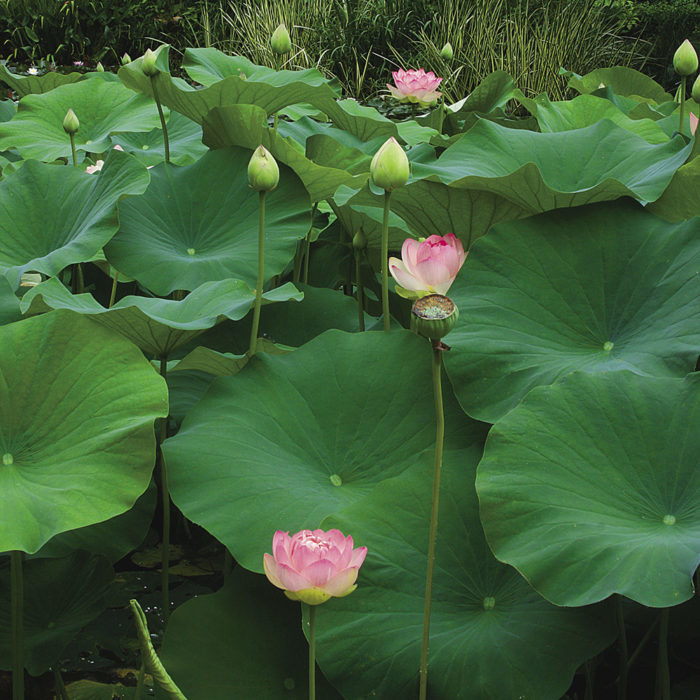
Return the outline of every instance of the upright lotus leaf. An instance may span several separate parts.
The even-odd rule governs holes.
[[[23,565],[24,591],[24,644],[25,666],[32,676],[40,675],[56,663],[63,649],[79,632],[87,624],[97,617],[108,605],[105,597],[108,589],[114,578],[114,570],[105,558],[81,551],[64,558],[25,561]],[[11,670],[12,651],[9,556],[0,559],[0,669]]]
[[[356,176],[339,167],[325,167],[312,160],[313,156],[306,157],[291,139],[286,139],[273,129],[267,127],[267,113],[261,108],[254,105],[230,105],[215,108],[204,117],[202,125],[204,144],[213,149],[241,146],[251,150],[262,144],[276,160],[289,166],[302,181],[309,194],[311,201],[317,202],[331,197],[342,184],[358,188],[368,177],[368,167],[361,174]]]
[[[482,700],[526,698],[541,700],[558,700],[569,686],[577,666],[609,645],[615,636],[614,617],[606,606],[577,610],[558,608],[540,597],[515,570],[496,561],[484,540],[474,486],[475,472],[487,426],[472,422],[456,409],[446,411],[446,435],[431,616],[428,696],[435,700]],[[334,599],[317,610],[317,652],[320,668],[346,698],[408,698],[417,696],[432,480],[431,454],[424,465],[400,478],[388,478],[365,499],[322,521],[323,529],[336,528],[352,536],[356,544],[368,546],[368,555],[359,573],[358,589],[346,598]]]
[[[164,296],[177,289],[193,290],[204,283],[236,278],[255,288],[257,269],[259,197],[248,185],[247,167],[251,151],[233,147],[209,152],[191,166],[177,167],[163,163],[150,170],[151,182],[144,194],[121,202],[119,208],[120,230],[105,248],[105,256],[115,268],[134,278],[155,293]],[[304,237],[309,229],[311,204],[301,181],[286,167],[280,166],[279,186],[266,196],[265,231],[265,279],[281,273],[294,255],[297,240]]]
[[[682,376],[693,370],[700,348],[700,241],[697,219],[678,224],[667,223],[630,202],[599,204],[573,210],[562,210],[498,226],[474,245],[461,272],[449,293],[460,310],[460,321],[448,339],[452,349],[444,361],[461,405],[470,416],[493,423],[515,406],[535,386],[551,383],[576,369],[596,374],[621,369],[659,376]]]
[[[206,283],[197,288],[181,301],[148,297],[126,296],[109,309],[98,303],[90,293],[74,295],[55,277],[33,288],[22,298],[22,312],[32,314],[41,313],[49,309],[66,309],[89,316],[98,323],[116,331],[130,340],[145,352],[157,357],[166,357],[175,349],[224,319],[241,320],[248,312],[255,301],[255,292],[245,283],[239,280],[226,280]],[[275,290],[277,298],[269,299],[270,293],[263,297],[263,302],[294,300],[299,301],[304,297],[290,282]]]
[[[167,124],[168,137],[170,149],[170,161],[176,165],[187,165],[197,160],[207,152],[207,148],[202,142],[202,129],[197,123],[176,112],[171,112]],[[158,127],[148,132],[132,132],[115,134],[111,139],[112,143],[120,145],[125,151],[131,154],[147,166],[156,165],[164,160],[164,146],[162,129]]]
[[[288,600],[262,576],[248,572],[238,566],[227,580],[222,588],[212,595],[201,595],[177,608],[171,616],[163,642],[162,660],[168,671],[189,700],[229,700],[234,697],[273,700],[305,700],[308,696],[308,665],[306,644],[300,626],[300,606]],[[317,672],[317,694],[325,700],[339,700],[339,696],[321,674]]]
[[[563,207],[568,207],[627,196],[646,202],[658,199],[676,171],[688,157],[691,148],[680,135],[665,144],[651,145],[640,137],[606,120],[586,128],[556,133],[539,133],[507,128],[486,120],[480,120],[456,143],[442,153],[435,163],[413,165],[413,178],[437,180],[458,188],[486,191],[501,195],[532,213]]]
[[[71,158],[71,141],[61,125],[68,110],[72,108],[80,121],[80,128],[75,134],[75,147],[77,152],[102,153],[110,147],[109,136],[116,132],[148,132],[160,124],[155,104],[150,98],[135,94],[120,84],[101,80],[84,80],[79,82],[58,87],[47,94],[27,96],[20,101],[17,114],[10,122],[0,123],[0,149],[17,148],[24,158],[31,158],[48,162],[61,158]]]
[[[90,260],[109,240],[117,230],[117,202],[122,196],[142,193],[146,188],[149,178],[145,168],[128,155],[118,152],[110,152],[100,175],[91,175],[77,168],[45,164],[29,160],[13,175],[0,181],[0,272],[15,290],[24,271],[38,271],[50,276],[56,275],[69,264]]]
[[[601,600],[616,592],[649,607],[674,606],[693,597],[692,577],[700,562],[700,486],[696,461],[700,450],[700,376],[694,373],[683,379],[645,377],[628,372],[614,372],[603,376],[576,372],[555,385],[536,388],[491,430],[476,481],[482,521],[489,544],[499,559],[516,567],[541,594],[558,605],[577,606]]]
[[[86,75],[78,72],[73,72],[66,74],[53,71],[50,71],[41,76],[35,75],[27,75],[25,76],[13,73],[2,63],[0,63],[0,82],[5,83],[21,97],[31,94],[42,94],[50,91],[57,87],[78,82],[85,79]]]
[[[612,89],[615,94],[623,96],[638,96],[642,98],[648,98],[660,103],[673,99],[655,80],[632,68],[621,66],[616,66],[605,68],[599,68],[583,76],[572,74],[567,86],[582,94],[591,93],[598,89],[601,84]]]
[[[207,529],[228,547],[238,562],[250,570],[262,572],[262,555],[276,529],[296,531],[305,527],[317,527],[325,516],[362,499],[383,479],[399,475],[415,464],[431,460],[434,437],[434,411],[430,372],[430,347],[426,341],[409,332],[350,334],[331,330],[287,355],[257,355],[237,376],[216,378],[205,396],[188,414],[179,433],[164,442],[172,498],[187,518]]]
[[[167,390],[163,381],[133,344],[71,312],[59,311],[0,327],[0,451],[3,455],[0,470],[0,551],[18,550],[33,553],[56,534],[105,520],[128,510],[149,485],[155,454],[154,419],[167,415]]]
[[[647,206],[648,210],[668,221],[679,221],[696,217],[700,217],[700,198],[698,194],[700,190],[700,153],[676,171],[669,185],[660,198]]]

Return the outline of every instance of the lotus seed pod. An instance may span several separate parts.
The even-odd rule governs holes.
[[[436,294],[430,294],[415,301],[412,308],[411,321],[411,329],[423,336],[432,340],[439,340],[445,337],[454,327],[458,318],[458,308],[451,299],[445,296]]]
[[[371,179],[376,186],[390,192],[406,184],[410,174],[409,161],[403,149],[398,143],[394,137],[390,137],[377,152],[371,161],[370,170]]]
[[[283,55],[289,53],[292,47],[289,33],[283,22],[276,28],[271,37],[270,43],[273,53],[279,55]]]
[[[98,62],[96,66],[96,72],[105,72],[104,66],[103,66],[101,62]]]
[[[364,250],[367,246],[367,237],[361,227],[353,238],[352,243],[354,250]]]
[[[692,98],[696,103],[700,104],[700,73],[693,84],[691,94]]]
[[[69,109],[64,118],[63,123],[63,128],[66,133],[70,134],[74,134],[78,131],[79,127],[79,121],[76,115],[72,109]]]
[[[153,77],[157,75],[160,71],[156,66],[156,55],[149,47],[146,51],[143,57],[141,65],[142,72],[149,77]]]
[[[254,152],[248,164],[248,178],[250,187],[255,190],[268,192],[273,190],[277,187],[279,180],[279,168],[276,161],[270,152],[261,145]]]
[[[126,52],[121,59],[121,64],[124,66],[129,64],[130,62],[131,64],[131,58]]]
[[[694,74],[698,69],[698,56],[694,48],[687,38],[676,51],[673,58],[673,64],[675,72],[680,76],[684,77]]]
[[[454,53],[453,48],[448,41],[441,49],[440,56],[443,60],[448,61],[452,60]]]

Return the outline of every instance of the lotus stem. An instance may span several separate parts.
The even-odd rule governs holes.
[[[258,269],[256,291],[253,320],[250,339],[249,356],[253,357],[256,351],[258,333],[262,298],[264,275],[264,237],[265,215],[265,196],[266,192],[263,190],[259,192],[259,215],[258,238]]]
[[[670,676],[668,660],[668,638],[669,608],[663,608],[660,613],[659,620],[658,654],[657,661],[656,694],[656,700],[671,700],[671,691]]]
[[[22,563],[23,565],[23,552],[14,549],[11,553],[11,569],[10,573],[11,585],[12,657],[12,700],[24,700],[24,656],[23,633],[23,620],[24,604]]]
[[[686,80],[685,76],[681,76],[680,89],[680,106],[679,129],[679,133],[683,134],[684,118],[684,114],[686,94]]]
[[[355,267],[355,276],[358,311],[358,320],[360,332],[365,330],[364,313],[364,300],[363,287],[360,274],[361,266],[361,251],[358,249],[354,249]]]
[[[77,155],[75,145],[75,138],[73,133],[69,134],[70,139],[72,156],[73,166],[76,167],[77,165]]]
[[[160,459],[161,497],[163,511],[162,520],[161,580],[163,617],[164,626],[167,625],[170,612],[169,578],[170,518],[170,502],[167,471],[165,459],[162,449],[162,444],[167,437],[168,416],[161,420],[158,445],[159,449]],[[165,381],[167,378],[167,357],[163,355],[160,359],[160,373]]]
[[[114,276],[110,296],[108,308],[112,307],[115,301],[119,274],[115,269]]]
[[[627,696],[627,687],[628,665],[629,661],[628,656],[628,649],[622,601],[622,595],[616,594],[615,599],[617,624],[619,633],[618,637],[619,647],[619,663],[618,694],[618,700],[626,700]]]
[[[436,435],[431,512],[427,564],[422,643],[420,666],[420,677],[419,696],[420,700],[426,700],[427,693],[428,654],[432,589],[438,521],[440,483],[445,426],[441,381],[441,343],[439,339],[432,339],[432,373],[436,420]]]
[[[63,679],[59,669],[57,668],[53,668],[55,691],[56,697],[60,700],[69,700]]]
[[[163,133],[165,160],[166,163],[170,163],[170,154],[168,133],[163,111],[157,88],[156,81],[157,75],[150,76],[152,91],[157,108]]]
[[[384,331],[390,331],[389,299],[388,280],[388,236],[389,222],[390,202],[391,192],[386,190],[385,191],[382,229],[381,250],[381,258],[382,272],[381,276],[382,286],[382,305],[383,323]]]
[[[315,681],[316,677],[315,668],[315,619],[316,605],[309,605],[309,673],[309,700],[315,700]]]
[[[135,700],[141,700],[143,689],[145,677],[145,663],[146,662],[142,661],[140,666],[139,673],[137,679],[137,683],[134,696],[135,696]]]

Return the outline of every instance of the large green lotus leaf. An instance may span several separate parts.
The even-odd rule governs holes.
[[[147,170],[127,154],[113,151],[109,154],[100,175],[90,175],[77,168],[27,161],[20,170],[0,182],[0,272],[15,290],[24,271],[38,271],[50,276],[57,274],[69,264],[90,260],[116,232],[118,224],[116,203],[122,196],[143,193],[149,181]]]
[[[199,596],[178,607],[170,618],[164,639],[161,658],[168,672],[189,700],[229,700],[234,697],[273,700],[303,700],[308,697],[308,655],[306,642],[301,631],[299,604],[288,600],[262,576],[248,572],[238,566],[220,590],[212,595]],[[337,700],[340,696],[317,671],[317,694],[325,700]],[[166,697],[158,690],[156,698]]]
[[[6,122],[11,120],[15,115],[17,111],[17,107],[15,103],[11,100],[0,100],[0,122]]]
[[[81,551],[64,558],[25,561],[23,565],[24,585],[24,644],[25,666],[30,674],[36,676],[44,672],[57,661],[63,649],[78,633],[83,627],[97,617],[107,606],[105,595],[114,577],[113,569],[105,558]],[[0,668],[7,671],[11,668],[12,652],[9,557],[4,557],[0,562]]]
[[[642,98],[648,98],[660,103],[672,100],[672,96],[665,92],[662,86],[651,78],[632,68],[619,66],[604,68],[599,68],[583,76],[574,75],[570,78],[568,86],[583,94],[590,93],[598,90],[601,84],[612,89],[615,94],[623,96],[638,96]]]
[[[168,414],[166,385],[132,343],[78,315],[62,310],[0,327],[0,449],[3,465],[0,469],[0,551],[21,550],[32,554],[56,534],[102,521],[129,510],[148,486],[155,456],[154,419]]]
[[[90,293],[74,295],[55,277],[33,288],[22,298],[22,312],[32,314],[41,313],[47,309],[68,309],[77,313],[88,315],[97,322],[122,334],[146,352],[157,357],[167,356],[175,349],[226,318],[240,321],[248,312],[255,301],[255,291],[241,280],[228,280],[206,283],[197,288],[181,301],[148,297],[127,296],[108,309],[98,303]],[[275,301],[300,300],[304,297],[290,282],[279,288],[264,295],[263,302],[271,303]]]
[[[578,369],[593,373],[622,369],[659,376],[683,376],[694,368],[700,348],[700,219],[671,225],[630,202],[600,204],[574,210],[562,210],[499,226],[474,245],[450,293],[460,310],[460,321],[448,338],[453,350],[445,358],[448,372],[463,409],[475,418],[493,423],[511,409],[535,386],[554,383],[561,376]]]
[[[700,198],[698,194],[700,190],[700,152],[694,158],[677,170],[667,188],[659,199],[648,205],[647,209],[657,215],[669,221],[679,221],[700,216]]]
[[[148,132],[160,124],[155,104],[152,100],[142,95],[137,95],[120,84],[101,80],[85,80],[59,87],[47,94],[27,96],[20,101],[17,114],[10,122],[0,123],[0,150],[16,147],[23,157],[46,161],[52,161],[62,157],[71,158],[71,148],[69,136],[65,133],[62,124],[68,110],[72,108],[80,122],[80,127],[75,136],[76,151],[98,153],[106,151],[110,146],[109,136],[116,132]]]
[[[187,165],[197,160],[205,154],[208,149],[202,142],[202,129],[197,123],[176,112],[172,112],[169,117],[167,125],[171,162],[177,165]],[[126,152],[130,153],[145,165],[149,166],[157,164],[165,160],[163,135],[162,128],[158,127],[146,133],[118,133],[111,138],[112,144],[119,144]]]
[[[413,179],[431,178],[459,188],[486,191],[501,195],[533,213],[629,196],[644,201],[652,201],[660,197],[675,172],[687,159],[691,148],[680,135],[665,144],[654,145],[605,119],[587,128],[555,133],[540,133],[512,129],[481,119],[457,143],[445,150],[434,163],[413,163]]]
[[[485,700],[525,698],[558,700],[570,685],[575,670],[582,662],[607,646],[615,637],[613,618],[606,606],[577,610],[558,608],[541,598],[514,569],[495,560],[482,533],[474,484],[476,466],[481,454],[486,425],[473,423],[458,410],[448,410],[432,603],[428,693],[433,700]],[[387,479],[366,499],[323,521],[323,529],[338,528],[369,550],[359,574],[358,589],[346,598],[334,599],[317,609],[317,651],[320,667],[346,698],[408,698],[417,696],[432,483],[432,451],[427,452],[424,464],[400,479]]]
[[[20,309],[20,303],[19,299],[15,294],[6,279],[0,277],[0,325],[4,325],[21,319],[22,315]]]
[[[261,145],[268,149],[277,160],[289,166],[303,182],[311,200],[315,202],[330,198],[341,185],[359,187],[367,179],[368,167],[361,175],[355,176],[344,169],[336,167],[325,167],[312,160],[313,156],[306,157],[298,148],[297,144],[290,139],[286,139],[273,129],[267,128],[267,114],[261,107],[243,104],[215,108],[204,117],[202,125],[204,143],[212,149],[218,149],[234,146],[241,146],[252,150]]]
[[[41,76],[29,75],[25,76],[13,73],[4,64],[0,63],[0,82],[5,83],[21,97],[31,94],[42,94],[52,90],[57,87],[68,84],[76,83],[85,79],[86,75],[78,72],[72,72],[67,74],[50,71]]]
[[[517,567],[540,593],[558,605],[577,606],[601,600],[616,592],[651,608],[673,606],[693,597],[692,575],[700,563],[700,485],[696,461],[700,450],[700,375],[693,374],[683,379],[645,377],[629,372],[614,372],[603,376],[577,372],[553,385],[534,389],[518,407],[498,422],[490,434],[476,480],[481,515],[487,539],[498,559]]]
[[[157,294],[164,296],[177,289],[192,290],[206,282],[237,278],[255,287],[257,271],[259,196],[248,186],[247,167],[252,151],[234,147],[209,152],[191,166],[177,167],[163,163],[150,170],[151,182],[144,194],[121,202],[119,206],[120,229],[105,248],[105,256],[115,268],[138,281]],[[309,230],[311,206],[308,195],[301,182],[288,168],[281,166],[279,186],[265,197],[265,279],[281,273],[295,253],[297,240],[304,237]]]
[[[434,412],[430,374],[430,348],[428,342],[407,331],[350,334],[331,330],[288,355],[257,355],[238,376],[216,378],[205,396],[187,416],[179,433],[164,442],[172,498],[188,519],[206,528],[228,547],[238,562],[253,571],[262,571],[262,555],[276,529],[293,530],[317,526],[325,516],[365,497],[380,480],[398,475],[425,458],[434,441]]]

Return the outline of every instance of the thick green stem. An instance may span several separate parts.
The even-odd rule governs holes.
[[[364,300],[363,287],[360,276],[361,264],[361,251],[357,249],[354,250],[355,264],[355,278],[357,299],[358,311],[358,322],[360,331],[365,331],[364,312]]]
[[[627,696],[627,687],[628,665],[629,661],[628,656],[628,648],[622,601],[622,596],[618,594],[615,596],[616,616],[618,628],[619,658],[618,700],[626,700]]]
[[[163,617],[164,626],[168,622],[170,610],[169,579],[170,519],[170,502],[166,464],[162,448],[162,444],[167,437],[168,416],[161,419],[159,439],[160,468],[162,512],[162,541],[161,564],[161,578]],[[164,380],[167,378],[167,357],[163,355],[160,359],[160,373]]]
[[[12,700],[24,700],[24,656],[23,633],[23,614],[24,610],[23,593],[23,576],[22,572],[23,552],[15,550],[11,551],[11,614],[12,636]]]
[[[53,671],[54,677],[55,693],[56,697],[60,700],[69,700],[68,696],[62,676],[58,668],[54,668]]]
[[[265,214],[265,191],[259,191],[259,215],[258,238],[258,269],[256,291],[253,320],[250,339],[249,356],[252,357],[256,351],[262,296],[264,276],[264,236]]]
[[[656,700],[671,700],[671,695],[670,674],[668,660],[668,634],[669,612],[669,608],[663,608],[660,613],[659,622],[658,654],[657,661],[656,692]]]
[[[137,679],[137,684],[134,695],[136,700],[141,700],[143,689],[145,677],[145,663],[146,662],[142,661],[140,666],[139,673]]]
[[[679,129],[679,133],[683,134],[684,118],[685,103],[686,95],[686,78],[682,75],[680,86],[680,106]]]
[[[439,339],[432,339],[432,373],[436,420],[436,435],[432,499],[427,564],[423,627],[420,667],[420,685],[419,696],[420,700],[425,700],[427,696],[428,653],[432,588],[438,520],[440,483],[445,425],[441,381],[441,344]]]
[[[75,138],[73,133],[69,133],[70,138],[71,148],[73,164],[74,167],[77,166],[77,157],[75,145]]]
[[[151,85],[159,116],[163,133],[165,160],[166,164],[170,162],[170,156],[169,141],[167,127],[160,99],[159,98],[156,82],[157,76],[151,76]]]
[[[309,605],[309,686],[309,700],[315,700],[315,680],[316,676],[315,669],[315,618],[316,606],[312,605]]]
[[[115,301],[118,281],[118,276],[119,274],[115,269],[112,287],[110,295],[109,303],[108,308],[112,307]]]
[[[391,191],[385,191],[382,229],[381,250],[381,263],[382,268],[381,272],[382,288],[382,307],[384,331],[390,331],[389,297],[388,282],[388,235],[389,223],[390,201]]]

